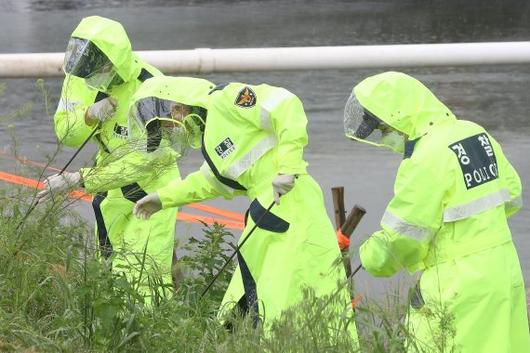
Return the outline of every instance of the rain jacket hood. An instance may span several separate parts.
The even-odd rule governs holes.
[[[190,106],[201,107],[207,109],[209,93],[215,85],[208,80],[189,77],[175,77],[162,76],[152,78],[146,81],[135,94],[132,101],[135,102],[146,97],[155,97],[176,102]]]
[[[395,72],[385,72],[365,79],[354,87],[353,92],[362,107],[395,129],[407,135],[409,140],[415,140],[428,133],[430,127],[443,121],[456,119],[453,113],[441,102],[436,98],[432,92],[419,81],[412,77],[403,73]]]
[[[119,76],[126,82],[136,78],[141,69],[141,65],[135,59],[129,39],[125,30],[121,24],[115,21],[103,17],[95,16],[91,16],[83,19],[73,32],[71,36],[83,39],[89,40],[97,46],[109,59],[113,64]]]

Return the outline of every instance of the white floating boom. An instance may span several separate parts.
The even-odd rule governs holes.
[[[444,66],[512,64],[530,64],[530,42],[520,42],[459,43],[451,44],[415,44],[393,45],[313,47],[260,48],[238,49],[216,49],[200,48],[192,50],[176,50],[142,51],[136,52],[145,60],[167,74],[179,74],[186,73],[201,74],[221,72],[238,72],[261,71],[341,69],[396,67]],[[22,54],[0,54],[0,78],[41,77],[62,76],[63,53],[26,53]]]

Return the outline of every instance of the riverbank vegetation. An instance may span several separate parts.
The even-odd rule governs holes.
[[[204,298],[200,299],[200,294],[212,277],[222,266],[231,250],[227,245],[235,242],[235,238],[220,225],[204,226],[203,234],[191,237],[185,246],[187,255],[178,261],[178,287],[174,295],[168,295],[173,289],[159,287],[156,281],[150,281],[156,299],[154,305],[147,305],[136,289],[138,281],[131,280],[111,272],[109,263],[100,259],[95,245],[92,227],[70,208],[71,200],[58,200],[54,203],[41,205],[21,224],[33,195],[26,189],[1,189],[0,215],[2,222],[0,229],[0,352],[299,352],[354,352],[348,334],[329,328],[329,314],[325,309],[331,298],[314,298],[308,291],[306,300],[273,325],[267,335],[260,328],[254,329],[249,317],[235,316],[230,321],[230,330],[217,319],[217,311],[234,266],[222,274]],[[396,296],[383,303],[374,303],[364,300],[355,312],[363,352],[405,352],[412,341],[403,319],[408,307]]]

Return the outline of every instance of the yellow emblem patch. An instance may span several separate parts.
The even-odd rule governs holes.
[[[256,103],[257,97],[256,99],[256,95],[251,88],[247,86],[242,89],[239,93],[235,101],[235,105],[239,106],[243,108],[249,108],[253,107]]]

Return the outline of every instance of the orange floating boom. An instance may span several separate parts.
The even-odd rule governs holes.
[[[212,224],[216,223],[221,224],[230,229],[240,230],[244,229],[244,225],[242,221],[236,220],[230,220],[218,218],[195,215],[183,212],[179,212],[177,215],[177,220],[188,222]],[[38,189],[44,189],[44,184],[34,179],[24,177],[13,174],[0,171],[0,180],[10,183]],[[70,197],[87,202],[92,202],[92,196],[89,194],[79,190],[75,190],[69,193]],[[237,214],[232,212],[220,210],[234,218]],[[211,206],[206,206],[205,209],[213,208]],[[193,207],[196,208],[201,209],[201,207]],[[241,215],[240,219],[242,220],[243,216]]]

